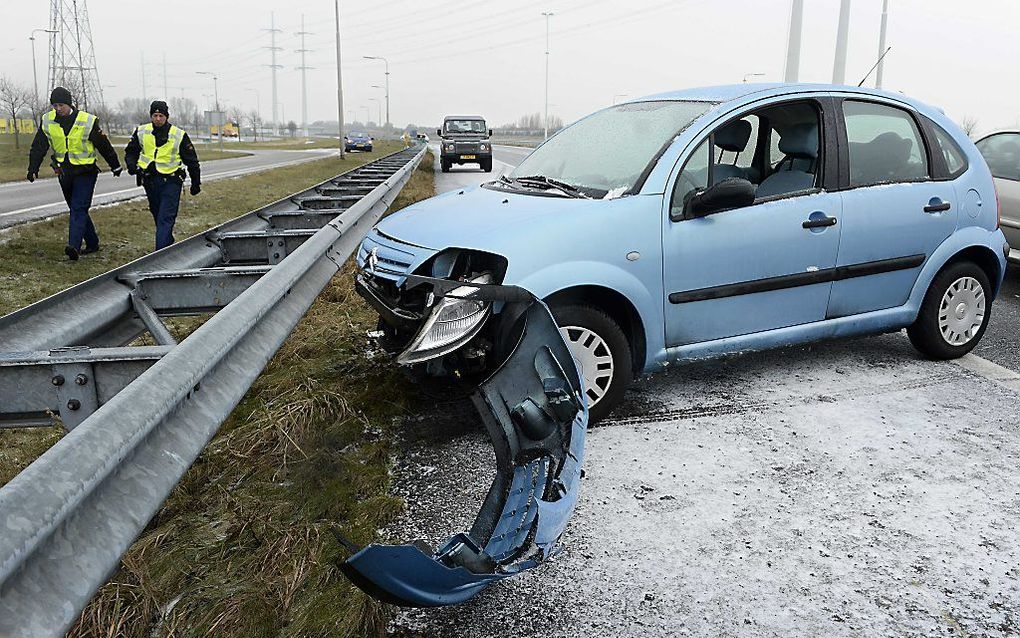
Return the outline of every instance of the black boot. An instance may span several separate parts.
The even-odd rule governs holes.
[[[66,254],[70,261],[77,261],[79,257],[79,251],[75,248],[73,246],[67,245],[64,250],[65,256]]]

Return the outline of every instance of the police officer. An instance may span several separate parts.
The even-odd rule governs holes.
[[[76,109],[69,91],[62,87],[56,87],[49,98],[53,109],[43,115],[30,150],[27,180],[32,183],[36,179],[47,150],[52,149],[51,163],[70,211],[68,244],[63,251],[71,261],[76,261],[80,255],[96,252],[99,248],[99,238],[89,212],[99,171],[96,154],[97,150],[104,158],[115,176],[119,176],[122,170],[117,154],[107,136],[103,132],[95,115]]]
[[[159,250],[174,243],[173,230],[177,215],[185,176],[184,165],[191,180],[190,193],[193,197],[201,192],[200,168],[198,155],[186,132],[168,122],[169,112],[166,102],[158,100],[151,103],[150,110],[151,123],[140,125],[136,128],[125,150],[125,161],[129,174],[135,175],[138,183],[144,187],[156,228],[155,239],[155,249]]]

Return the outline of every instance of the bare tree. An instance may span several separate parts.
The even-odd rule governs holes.
[[[292,120],[288,122],[287,127],[286,127],[292,137],[294,137],[297,129],[297,123]]]
[[[34,100],[32,90],[4,76],[0,76],[0,107],[5,117],[9,114],[12,125],[12,131],[15,137],[15,148],[20,149],[18,117],[24,110],[31,109]]]
[[[961,122],[961,127],[968,136],[972,138],[978,127],[978,122],[977,118],[970,116],[965,116]]]

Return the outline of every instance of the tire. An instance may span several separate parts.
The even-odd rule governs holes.
[[[593,423],[603,419],[621,402],[625,392],[633,380],[633,362],[629,341],[620,326],[605,312],[592,306],[577,304],[552,305],[551,311],[572,353],[581,365],[589,403],[589,422]],[[608,377],[593,375],[604,367],[610,363]],[[608,356],[610,360],[599,363],[594,359],[600,355],[604,357]]]
[[[989,295],[991,288],[987,275],[980,267],[969,261],[961,261],[944,268],[933,280],[926,293],[916,320],[907,330],[911,343],[922,354],[933,359],[952,359],[962,357],[975,347],[985,332],[990,318],[991,302]]]
[[[480,164],[481,169],[485,172],[492,172],[492,159],[482,160]]]
[[[441,171],[444,173],[449,173],[451,166],[451,162],[447,159],[441,159]]]

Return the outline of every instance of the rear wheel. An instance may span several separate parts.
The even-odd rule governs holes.
[[[568,304],[564,305],[554,305],[551,309],[560,331],[581,371],[588,401],[590,423],[601,420],[620,403],[625,392],[633,380],[632,357],[629,343],[622,329],[612,318],[600,309],[585,305]]]
[[[441,172],[445,173],[449,172],[451,167],[451,162],[447,159],[441,159]]]
[[[973,262],[965,261],[953,264],[942,271],[934,278],[925,296],[915,323],[907,329],[908,335],[915,348],[928,357],[936,359],[951,359],[960,357],[971,351],[977,344],[987,327],[990,316],[991,304],[988,298],[991,289],[986,273]]]

